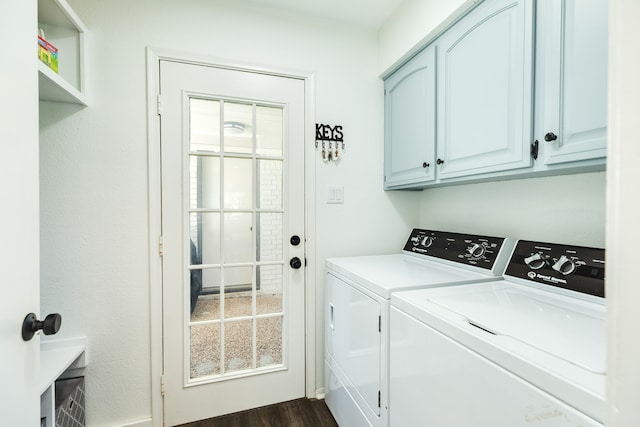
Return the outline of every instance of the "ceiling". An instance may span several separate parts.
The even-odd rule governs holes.
[[[331,19],[364,27],[376,29],[381,27],[384,23],[404,0],[291,0],[246,0],[247,2],[259,4],[284,10],[324,18]]]

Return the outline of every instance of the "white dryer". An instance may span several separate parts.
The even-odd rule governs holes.
[[[327,259],[326,294],[325,372],[326,404],[341,427],[388,427],[388,381],[389,301],[393,292],[402,290],[476,283],[500,279],[513,246],[512,240],[500,238],[414,229],[409,237],[402,253],[388,255],[335,258]]]
[[[390,418],[392,426],[471,427],[567,426],[602,427],[605,413],[606,315],[604,300],[604,250],[519,240],[505,273],[505,280],[465,285],[459,287],[401,292],[393,295],[391,304],[390,385]]]

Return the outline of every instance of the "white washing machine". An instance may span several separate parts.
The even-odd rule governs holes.
[[[512,240],[500,238],[414,229],[409,237],[402,253],[389,255],[336,258],[327,260],[326,293],[325,372],[325,401],[339,425],[343,427],[388,427],[388,383],[389,301],[393,292],[402,290],[483,282],[500,279],[513,246]]]
[[[445,288],[400,292],[392,296],[390,320],[390,425],[394,427],[415,426],[445,427],[454,426],[476,427],[563,426],[602,427],[605,415],[606,315],[604,300],[604,250],[519,240],[505,272],[504,280]]]

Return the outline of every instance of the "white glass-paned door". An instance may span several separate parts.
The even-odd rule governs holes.
[[[304,243],[304,81],[289,78],[166,61],[161,61],[162,226],[164,246],[163,269],[163,336],[165,383],[165,424],[174,425],[305,396],[304,266],[298,269],[290,266],[292,257],[304,258],[304,244],[292,245],[289,236],[300,235]]]

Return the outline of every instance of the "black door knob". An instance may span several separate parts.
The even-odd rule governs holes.
[[[444,160],[443,160],[439,158],[438,158],[436,162],[439,166],[440,165],[444,163]]]
[[[423,162],[422,166],[423,168],[427,168],[431,165],[429,163],[425,162]]]
[[[32,339],[35,334],[38,330],[42,330],[45,335],[49,335],[56,334],[59,330],[61,326],[62,318],[60,314],[54,313],[47,315],[44,321],[39,321],[34,313],[29,313],[24,319],[22,327],[22,337],[24,341],[28,341]]]
[[[297,257],[293,257],[290,261],[290,266],[295,269],[299,269],[302,265],[302,261]]]
[[[552,132],[548,132],[550,133],[545,134],[544,139],[548,142],[552,141],[557,140],[557,135]]]
[[[291,245],[296,246],[300,244],[301,240],[299,236],[297,235],[293,235],[292,237],[291,235],[290,241]]]

